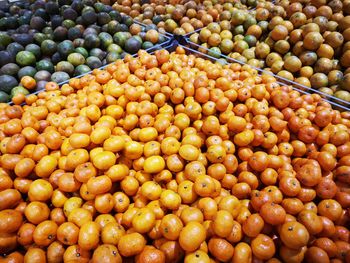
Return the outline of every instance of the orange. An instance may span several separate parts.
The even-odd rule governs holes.
[[[146,173],[157,173],[162,171],[165,167],[165,163],[164,159],[160,156],[151,156],[146,159],[144,163],[143,168]]]
[[[132,227],[139,233],[146,233],[150,231],[153,227],[155,223],[155,214],[148,208],[141,208],[135,215],[132,220]]]
[[[198,159],[200,152],[198,148],[192,145],[188,144],[189,145],[182,145],[179,149],[179,155],[184,159],[188,161],[194,161]]]
[[[199,248],[199,247],[206,237],[206,233],[204,228],[203,225],[197,222],[190,222],[180,231],[179,242],[180,246],[186,251],[188,252],[192,252]]]
[[[118,249],[120,254],[125,257],[129,257],[140,253],[144,248],[146,244],[146,240],[145,239],[141,234],[137,233],[131,233],[125,235],[121,237],[118,243]]]
[[[113,152],[107,151],[102,151],[92,158],[92,162],[97,169],[103,170],[107,170],[111,167],[116,163],[116,156]]]

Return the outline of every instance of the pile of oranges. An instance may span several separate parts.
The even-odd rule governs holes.
[[[255,70],[238,64],[220,65],[185,53],[179,46],[173,54],[163,49],[152,55],[140,50],[137,59],[129,56],[79,79],[73,79],[60,88],[54,82],[47,83],[45,92],[25,97],[19,95],[13,98],[14,105],[0,104],[0,244],[1,262],[230,262],[234,263],[255,262],[350,262],[349,223],[350,193],[350,113],[335,110],[317,94],[303,95],[289,87],[278,84],[272,75],[258,75]]]

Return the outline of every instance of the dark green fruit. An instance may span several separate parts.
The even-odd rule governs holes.
[[[12,37],[14,41],[23,46],[25,46],[31,43],[33,43],[33,36],[28,34],[22,33],[24,34],[14,34]]]
[[[118,45],[123,48],[125,44],[127,39],[129,38],[128,33],[122,32],[118,32],[113,35],[113,39],[114,43]]]
[[[28,51],[20,51],[16,56],[16,61],[19,65],[24,66],[34,65],[36,62],[36,60],[35,55]]]
[[[96,3],[93,5],[95,10],[98,12],[103,12],[104,8],[105,5],[102,3],[96,2],[98,3]]]
[[[0,51],[0,67],[9,63],[14,62],[14,54],[13,56],[10,52],[6,51]]]
[[[109,12],[109,14],[112,19],[117,21],[120,22],[122,21],[122,17],[120,13],[118,11],[114,10],[113,10]]]
[[[11,37],[6,33],[4,32],[0,32],[0,46],[3,46],[1,47],[6,48],[12,41]]]
[[[80,54],[84,56],[84,58],[87,58],[89,55],[88,51],[84,48],[82,47],[77,47],[75,50],[75,52]]]
[[[16,17],[5,17],[0,19],[0,29],[3,30],[16,29],[18,26],[18,22]]]
[[[110,52],[107,54],[106,61],[107,63],[111,63],[116,61],[117,60],[121,58],[120,54],[116,52]]]
[[[33,16],[43,18],[45,20],[49,19],[49,15],[47,13],[44,8],[40,8],[36,10],[35,9]]]
[[[98,58],[102,61],[105,57],[106,56],[106,52],[98,48],[93,48],[95,49],[91,49],[89,53],[90,56],[93,56]]]
[[[49,40],[44,40],[41,44],[41,50],[43,54],[43,55],[50,56],[54,54],[57,50],[57,45],[55,41],[47,39]]]
[[[2,66],[0,70],[1,74],[9,75],[14,76],[16,76],[19,70],[20,69],[18,65],[14,63],[7,63],[6,65]]]
[[[46,25],[46,23],[44,19],[40,17],[36,16],[33,16],[30,21],[30,27],[33,29],[37,29],[35,30],[41,31]]]
[[[108,32],[108,24],[104,24],[106,25],[102,25],[101,28],[101,32]]]
[[[127,40],[126,39],[125,46],[125,51],[129,53],[134,54],[137,52],[141,49],[141,45],[142,45],[140,41],[137,38],[133,37],[132,37]]]
[[[152,29],[157,31],[158,29],[156,25],[154,24],[148,24],[150,25],[146,25],[146,27],[144,27],[142,31],[145,32],[150,31],[148,30],[152,30]]]
[[[133,36],[133,37],[138,40],[142,45],[143,42],[142,37],[138,35],[137,35]]]
[[[51,57],[51,60],[53,64],[56,64],[63,59],[59,52],[55,52]]]
[[[64,20],[69,19],[75,21],[78,16],[77,12],[73,9],[72,8],[68,8],[64,10],[62,15],[64,19]]]
[[[246,35],[244,38],[244,42],[245,40],[248,44],[250,48],[251,47],[256,46],[257,40],[255,36],[251,35]]]
[[[101,42],[98,36],[93,34],[91,34],[86,36],[85,35],[84,42],[84,47],[88,49],[96,48],[100,46],[100,42]]]
[[[18,23],[20,26],[24,25],[28,25],[28,27],[30,22],[31,16],[29,15],[22,15],[24,16],[20,16],[18,19]]]
[[[93,35],[98,35],[99,33],[96,28],[95,28],[91,26],[87,28],[83,31],[83,37],[85,38],[87,36],[92,34]]]
[[[51,80],[59,84],[66,81],[70,79],[70,76],[65,72],[56,72],[51,75]]]
[[[25,49],[25,50],[30,52],[37,58],[35,59],[39,59],[41,56],[41,49],[38,45],[34,44],[30,44],[26,46]]]
[[[3,91],[7,93],[10,93],[11,89],[18,85],[18,81],[13,76],[7,75],[4,75],[0,76],[0,83],[1,83],[0,87],[0,91]]]
[[[101,32],[98,36],[101,42],[101,47],[105,49],[109,47],[108,46],[112,44],[113,42],[113,38],[110,34],[105,32]]]
[[[83,21],[81,16],[77,16],[79,17],[75,20],[76,22],[76,24],[81,25],[83,24]]]
[[[11,43],[7,46],[6,50],[13,56],[14,56],[19,52],[24,50],[24,48],[21,44],[14,42],[12,43]]]
[[[58,14],[59,12],[59,5],[55,2],[51,1],[46,3],[45,8],[46,12],[50,15]]]
[[[89,56],[86,60],[86,64],[92,69],[98,68],[102,66],[102,63],[100,59],[96,57],[92,56],[90,58]]]
[[[66,5],[71,5],[72,1],[73,0],[58,0],[58,4],[61,6]]]
[[[152,18],[152,22],[155,24],[157,24],[162,21],[163,21],[162,17],[160,15],[156,15]]]
[[[51,24],[52,28],[55,28],[61,25],[63,21],[63,18],[59,15],[55,15],[51,17]]]
[[[85,4],[81,12],[83,14],[87,12],[95,12],[95,10],[91,5],[87,5]]]
[[[0,90],[0,101],[1,103],[5,103],[9,101],[10,99],[10,95]]]
[[[100,13],[99,13],[97,17],[97,21],[98,25],[102,25],[101,26],[106,24],[110,22],[111,20],[111,19],[108,13],[102,12]]]
[[[77,24],[72,20],[66,19],[68,20],[65,20],[62,22],[62,26],[66,27],[68,29],[73,27]]]
[[[36,68],[38,71],[45,70],[51,73],[53,73],[55,70],[54,66],[51,61],[47,59],[43,59],[36,63]]]
[[[34,38],[35,42],[40,45],[41,45],[42,42],[47,39],[47,36],[45,34],[41,33],[35,33]],[[16,42],[18,42],[17,40]]]
[[[123,24],[124,24],[128,27],[129,27],[133,24],[133,20],[130,16],[124,15],[123,17],[122,15],[122,20]]]
[[[113,44],[110,45],[107,49],[108,52],[114,52],[119,53],[119,54],[123,52],[122,48],[118,45],[113,43]]]
[[[73,28],[69,28],[68,33],[68,39],[73,41],[74,39],[79,38],[83,35],[82,34],[81,30],[77,27],[71,27]]]
[[[65,72],[69,74],[70,75],[72,75],[74,72],[74,66],[70,63],[66,61],[60,61],[56,66],[56,70],[59,71]]]
[[[18,72],[17,74],[19,80],[20,79],[24,76],[29,76],[34,77],[34,76],[37,72],[37,71],[34,67],[30,66],[28,66],[21,68]]]
[[[62,57],[66,57],[70,54],[74,52],[74,46],[72,41],[68,40],[64,40],[64,41],[58,44],[57,49],[57,50]]]
[[[45,70],[41,70],[39,71],[34,75],[34,79],[38,82],[39,81],[45,80],[46,81],[50,81],[51,79],[51,73]]]
[[[150,41],[146,41],[142,43],[142,49],[146,50],[152,48],[154,46],[153,43],[149,42]]]
[[[42,34],[43,33],[47,35],[52,35],[53,37],[53,32],[54,32],[52,28],[50,27],[46,27],[42,30]]]
[[[127,25],[125,24],[118,24],[116,28],[117,32],[128,32],[129,30]]]
[[[62,26],[58,26],[53,32],[53,39],[56,41],[62,41],[66,39],[68,34],[68,30],[67,28]]]
[[[81,0],[74,0],[71,5],[71,9],[72,8],[78,12],[79,13],[81,12],[84,7],[84,5]]]
[[[91,71],[91,69],[86,65],[80,65],[76,67],[74,72],[74,76],[79,76],[83,74],[85,74]]]
[[[113,20],[111,21],[107,24],[107,32],[112,35],[114,35],[117,31],[117,27],[119,23],[117,21]]]
[[[256,7],[257,5],[257,1],[255,0],[247,0],[247,2],[248,6],[252,7]]]
[[[158,37],[158,41],[159,43],[163,43],[168,40],[164,35],[159,35]]]
[[[91,25],[95,23],[96,23],[97,19],[97,16],[95,12],[93,11],[88,11],[84,13],[83,13],[81,17],[82,17],[82,20],[83,24],[87,25]]]
[[[84,56],[78,53],[74,53],[70,54],[67,58],[68,62],[72,64],[74,66],[76,66],[81,65],[85,63],[85,59]]]

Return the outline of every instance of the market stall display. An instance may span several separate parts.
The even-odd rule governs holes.
[[[9,85],[5,82],[17,83],[10,103],[0,103],[0,262],[164,262],[207,263],[220,262],[243,263],[258,262],[279,263],[350,262],[350,180],[350,104],[343,95],[348,91],[347,47],[348,1],[330,0],[259,2],[181,1],[155,2],[141,5],[137,0],[116,2],[113,7],[88,0],[64,0],[44,2],[38,0],[28,6],[19,3],[7,7],[0,15],[1,54],[12,51],[24,58],[1,66],[0,90]],[[3,74],[29,58],[33,53],[38,68],[37,55],[53,64],[55,71],[65,72],[69,76],[61,81],[52,81],[53,73],[38,88],[37,76],[42,70],[33,75],[25,72],[18,80],[16,74]],[[162,7],[178,18],[172,34],[143,19],[160,11]],[[203,15],[208,11],[220,14],[202,28],[178,27],[195,11]],[[14,37],[20,29],[33,34],[34,41],[44,35],[42,43],[21,45]],[[46,13],[63,21],[51,29],[43,24],[41,30],[33,28]],[[69,38],[69,30],[84,26],[78,39]],[[101,25],[98,18],[101,13],[107,13],[112,21]],[[96,22],[88,25],[80,24],[80,20],[92,18],[96,14]],[[29,19],[29,27],[12,25],[22,19]],[[46,60],[41,57],[55,45],[56,49]],[[321,86],[314,86],[314,80],[323,74]],[[79,66],[88,66],[89,70],[75,73]],[[52,60],[57,52],[60,57],[55,64]],[[72,9],[77,11],[77,18],[72,19]],[[34,93],[27,94],[26,88]]]

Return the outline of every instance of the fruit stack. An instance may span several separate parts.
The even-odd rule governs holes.
[[[155,24],[159,29],[163,29],[168,32],[178,34],[186,34],[203,27],[214,21],[230,20],[231,12],[235,10],[249,10],[253,9],[258,5],[260,5],[266,1],[259,1],[254,0],[242,1],[191,1],[180,1],[176,0],[168,1],[151,1],[142,5],[142,1],[136,0],[132,1],[128,0],[118,0],[113,5],[114,9],[128,15],[145,24]]]
[[[136,58],[126,54],[124,59],[79,78],[72,79],[61,87],[52,82],[39,95],[15,96],[14,105],[0,104],[0,252],[5,262],[234,262],[332,262],[350,262],[349,228],[350,113],[335,110],[317,94],[303,95],[289,86],[281,85],[269,73],[258,76],[256,70],[236,63],[223,66],[186,53],[185,48],[178,46],[173,54],[161,49],[152,55],[140,50]],[[26,106],[18,106],[25,101]]]

